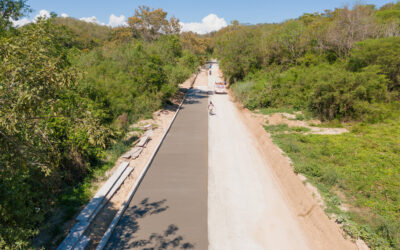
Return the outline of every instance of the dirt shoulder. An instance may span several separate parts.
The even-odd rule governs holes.
[[[345,240],[344,234],[339,225],[329,218],[320,206],[312,191],[304,185],[301,179],[293,170],[290,159],[286,157],[280,148],[274,144],[271,138],[263,127],[265,120],[255,115],[249,110],[244,108],[237,102],[236,106],[244,123],[252,134],[254,142],[268,166],[271,166],[277,181],[286,197],[285,198],[296,216],[298,221],[310,243],[314,249],[363,249],[362,244],[353,242],[348,236]]]
[[[118,190],[107,203],[103,209],[98,213],[86,231],[84,235],[88,236],[91,240],[87,248],[88,249],[94,249],[100,241],[109,225],[127,197],[131,189],[139,179],[140,174],[143,172],[152,154],[161,140],[163,135],[172,119],[178,105],[176,103],[172,106],[158,111],[153,114],[153,119],[145,121],[148,123],[153,125],[153,131],[151,139],[146,145],[138,158],[129,160],[130,166],[135,168]],[[110,171],[110,174],[116,170],[120,163],[128,160],[120,157],[116,163],[114,168]],[[176,98],[176,102],[180,101]]]
[[[132,188],[139,180],[140,176],[145,169],[153,153],[162,139],[164,134],[168,128],[177,110],[185,95],[185,93],[191,86],[196,79],[196,75],[194,75],[183,83],[179,85],[180,90],[172,99],[172,104],[164,107],[164,108],[153,113],[153,118],[139,123],[145,126],[148,124],[152,124],[152,133],[151,140],[146,145],[138,158],[134,159],[130,159],[130,166],[135,168],[118,190],[107,203],[103,209],[99,212],[84,234],[84,235],[89,237],[91,240],[86,249],[95,249],[95,248],[101,240],[109,225],[123,204]],[[127,160],[120,157],[116,163],[114,168],[110,170],[110,174],[116,170],[120,163]]]

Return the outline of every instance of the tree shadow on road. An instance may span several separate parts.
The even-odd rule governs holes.
[[[183,236],[177,234],[179,229],[176,225],[171,224],[163,231],[159,233],[151,233],[151,235],[145,238],[140,238],[137,234],[141,228],[140,227],[140,220],[146,217],[164,212],[169,208],[166,204],[166,199],[155,202],[149,202],[149,198],[146,198],[136,205],[128,207],[111,237],[106,249],[130,249],[134,248],[148,250],[180,249],[190,249],[194,248],[194,245],[188,242],[184,242]]]

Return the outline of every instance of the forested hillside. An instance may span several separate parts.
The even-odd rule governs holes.
[[[118,148],[129,124],[150,115],[178,91],[178,85],[191,75],[205,58],[206,48],[197,45],[202,42],[194,37],[192,42],[182,37],[176,19],[166,19],[167,13],[160,9],[154,10],[147,7],[140,7],[129,20],[129,27],[112,28],[83,22],[75,19],[54,17],[47,19],[42,19],[19,28],[13,27],[9,18],[17,20],[30,10],[25,1],[0,1],[1,18],[0,23],[0,227],[0,249],[27,249],[31,238],[37,234],[42,223],[50,216],[56,207],[68,205],[76,208],[89,198],[87,193],[82,192],[90,179],[97,170],[112,166],[110,154]]]
[[[324,196],[328,213],[335,214],[336,219],[351,236],[365,240],[370,247],[378,249],[400,249],[400,154],[400,103],[400,2],[385,5],[379,9],[372,5],[357,5],[351,8],[339,8],[321,13],[305,14],[298,18],[275,24],[244,25],[234,22],[229,26],[213,35],[214,52],[225,75],[229,79],[235,97],[248,108],[266,114],[277,112],[293,113],[299,121],[316,118],[324,122],[321,126],[337,126],[346,128],[351,132],[340,135],[314,135],[301,133],[302,129],[295,129],[282,126],[266,125],[266,129],[271,132],[275,142],[283,149],[294,162],[295,171],[305,174],[311,182],[317,186]]]

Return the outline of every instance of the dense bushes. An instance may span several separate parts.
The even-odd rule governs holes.
[[[247,73],[254,71],[260,64],[260,55],[257,44],[258,40],[259,32],[246,27],[237,27],[233,26],[231,31],[229,31],[218,39],[215,48],[215,52],[219,59],[220,65],[227,77],[232,81],[243,79]]]
[[[95,47],[103,44],[103,43],[111,38],[112,29],[110,27],[86,22],[69,17],[60,17],[54,19],[54,23],[62,27],[67,27],[71,34],[74,38],[73,43],[74,41],[74,46],[80,49],[91,49]]]
[[[345,70],[345,65],[339,63],[331,65],[327,63],[308,67],[297,66],[282,72],[278,69],[261,72],[248,76],[244,82],[239,82],[233,85],[233,89],[235,94],[248,108],[273,107],[275,108],[285,106],[294,108],[300,110],[309,110],[317,116],[324,120],[341,119],[358,119],[372,121],[382,118],[386,110],[378,110],[379,103],[383,105],[387,100],[387,86],[388,80],[381,73],[379,68],[371,66],[364,69],[360,72],[351,72]]]
[[[182,49],[179,35],[160,35],[152,41],[137,40],[131,37],[123,41],[114,42],[106,40],[109,28],[96,27],[93,32],[97,35],[89,34],[85,37],[66,26],[60,24],[60,19],[51,18],[27,25],[14,31],[15,34],[0,38],[0,146],[1,150],[0,159],[0,248],[27,248],[31,237],[37,233],[39,226],[58,202],[62,193],[75,187],[83,180],[92,174],[106,160],[106,150],[122,137],[128,124],[142,117],[148,116],[157,109],[178,90],[178,85],[193,73],[199,65],[199,58],[190,51]],[[73,25],[78,26],[83,24],[74,19]]]
[[[399,95],[400,85],[400,61],[399,57],[400,53],[400,37],[388,37],[390,38],[372,39],[367,40],[357,43],[353,49],[352,49],[349,61],[349,66],[351,70],[355,71],[359,71],[366,67],[370,65],[376,65],[380,67],[382,71],[387,76],[390,81],[388,83],[388,88],[391,92],[396,91]]]
[[[108,143],[112,131],[103,125],[95,113],[90,112],[95,106],[91,101],[78,93],[76,83],[78,76],[76,69],[71,66],[56,34],[59,30],[47,21],[42,21],[23,28],[18,36],[0,39],[1,52],[0,57],[0,143],[2,151],[0,159],[1,170],[0,174],[1,214],[0,245],[24,246],[28,237],[34,232],[35,225],[42,220],[45,214],[63,183],[79,179],[87,170],[90,162],[100,156],[102,151]]]
[[[177,84],[184,81],[197,68],[198,64],[197,58],[188,52],[182,52],[178,37],[171,35],[150,43],[144,43],[141,41],[135,40],[116,46],[112,45],[108,46],[99,47],[88,53],[79,55],[76,59],[78,67],[83,68],[87,72],[86,77],[82,79],[79,85],[83,92],[88,93],[89,97],[94,101],[101,104],[113,120],[124,113],[127,114],[131,121],[152,111],[161,106],[162,102],[173,95],[177,90]]]
[[[218,32],[215,36],[215,55],[219,58],[222,69],[231,82],[244,80],[232,85],[236,95],[248,108],[275,107],[284,106],[309,111],[323,120],[359,120],[373,122],[381,120],[390,113],[387,103],[399,100],[400,62],[400,37],[389,37],[395,34],[391,30],[394,22],[400,22],[396,15],[383,19],[383,12],[397,10],[399,4],[385,6],[380,11],[369,5],[357,5],[353,9],[345,8],[311,14],[305,14],[299,18],[281,23],[250,26],[234,24]]]

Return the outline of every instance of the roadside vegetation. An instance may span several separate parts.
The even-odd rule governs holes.
[[[322,121],[321,127],[332,125],[346,128],[351,132],[338,135],[319,135],[307,133],[305,128],[266,124],[265,129],[271,133],[274,140],[293,161],[295,171],[304,174],[310,182],[317,186],[325,198],[326,211],[334,217],[352,237],[362,239],[373,249],[400,249],[400,156],[399,152],[400,138],[400,2],[385,5],[378,9],[372,5],[358,5],[317,13],[305,14],[298,18],[275,24],[240,25],[237,21],[213,35],[214,53],[219,60],[221,68],[231,84],[234,96],[246,107],[268,115],[278,112],[297,114],[295,119],[302,120],[317,118]]]
[[[164,10],[140,7],[130,19],[128,27],[111,28],[84,22],[70,18],[59,18],[55,14],[47,20],[42,19],[19,28],[13,27],[10,18],[16,20],[31,10],[25,1],[0,0],[1,15],[0,26],[0,241],[0,249],[28,249],[31,245],[30,241],[56,212],[63,211],[63,219],[53,233],[59,233],[63,221],[74,215],[77,209],[91,197],[90,188],[93,181],[111,167],[117,158],[129,145],[122,140],[130,124],[141,118],[148,117],[165,103],[178,91],[178,85],[195,72],[207,55],[204,39],[191,34],[181,34],[175,18],[167,19]]]

